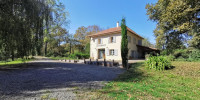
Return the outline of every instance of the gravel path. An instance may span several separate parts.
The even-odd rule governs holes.
[[[92,65],[78,64],[74,64],[57,62],[52,60],[38,60],[24,66],[20,66],[15,68],[0,70],[0,100],[42,100],[40,99],[48,100],[52,99],[61,100],[71,100],[76,99],[76,97],[75,93],[73,93],[76,88],[82,89],[84,88],[100,89],[106,82],[111,80],[117,77],[117,75],[123,72],[125,70],[118,68],[113,68],[115,67],[110,68]]]

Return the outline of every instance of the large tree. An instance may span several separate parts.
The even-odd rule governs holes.
[[[14,60],[15,57],[19,57],[23,58],[24,56],[28,56],[32,53],[33,54],[38,54],[42,53],[40,52],[43,42],[43,38],[44,30],[50,25],[51,17],[52,19],[51,12],[49,9],[49,5],[47,0],[0,0],[0,56],[1,56],[3,60],[5,60],[11,57]]]
[[[147,15],[149,15],[149,18],[154,21],[157,22],[157,26],[155,30],[154,29],[154,33],[156,37],[156,43],[157,47],[164,49],[174,49],[181,48],[184,44],[189,43],[189,46],[192,46],[200,49],[200,23],[200,4],[199,0],[158,0],[158,2],[154,4],[147,4],[146,8],[147,10]]]
[[[99,26],[95,25],[91,25],[93,26],[87,26],[89,27],[82,26],[77,29],[75,34],[74,35],[74,39],[76,39],[78,41],[80,42],[75,46],[80,50],[78,51],[85,52],[89,53],[89,48],[88,50],[90,42],[90,37],[89,39],[88,35],[94,34],[102,30]]]
[[[128,69],[128,64],[127,66],[128,62],[128,45],[127,32],[127,28],[125,20],[125,18],[123,18],[121,22],[121,32],[122,36],[121,43],[121,51],[122,63],[123,67]]]

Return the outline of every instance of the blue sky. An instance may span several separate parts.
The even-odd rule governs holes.
[[[69,18],[70,22],[69,27],[69,33],[75,33],[76,29],[81,26],[97,25],[104,29],[116,27],[116,25],[117,21],[121,22],[122,17],[125,17],[127,26],[133,30],[137,33],[144,37],[147,37],[153,43],[155,43],[155,38],[153,34],[153,30],[155,29],[156,25],[156,23],[151,21],[152,20],[148,20],[148,16],[146,15],[146,11],[145,7],[147,3],[154,3],[158,0],[60,0],[66,7],[66,9],[69,13]]]

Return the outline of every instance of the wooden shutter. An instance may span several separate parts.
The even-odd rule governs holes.
[[[118,50],[116,48],[114,51],[115,56],[118,56]]]
[[[114,39],[114,43],[116,43],[116,36],[114,36],[113,39]]]
[[[106,51],[106,55],[109,56],[109,49],[107,47]]]

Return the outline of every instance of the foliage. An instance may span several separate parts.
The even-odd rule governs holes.
[[[191,61],[200,61],[200,50],[196,49],[195,49],[190,52],[192,53],[189,53],[189,57],[188,60]]]
[[[161,55],[167,56],[168,54],[168,58],[172,60],[173,61],[200,61],[200,50],[191,48],[192,49],[189,48],[187,49],[179,49],[173,50],[173,52],[169,54],[168,53],[167,55],[165,50],[161,52]]]
[[[127,33],[127,29],[125,19],[124,17],[121,22],[121,32],[122,36],[121,43],[121,51],[122,63],[123,67],[128,69],[128,64],[127,66],[128,60],[128,44]]]
[[[156,47],[149,41],[149,38],[144,38],[142,41],[142,46],[152,47]]]
[[[147,68],[152,69],[159,70],[163,70],[171,68],[171,61],[165,56],[149,56],[151,57],[147,58],[146,63]]]
[[[72,54],[68,57],[75,59],[87,59],[91,56],[89,54],[79,53],[76,53]]]
[[[156,43],[157,47],[165,49],[173,50],[174,49],[179,49],[183,47],[186,42],[190,44],[190,46],[197,48],[200,48],[199,34],[200,30],[199,31],[200,23],[200,5],[199,0],[158,0],[158,2],[154,4],[147,4],[146,7],[147,11],[147,15],[149,15],[149,18],[154,21],[157,22],[157,26],[155,30],[154,29],[154,34],[156,37]]]
[[[2,0],[4,1],[0,1],[0,40],[0,60],[6,60],[10,58],[13,60],[16,58],[22,58],[26,57],[30,55],[41,55],[44,53],[45,55],[50,54],[56,52],[56,54],[60,54],[60,48],[61,50],[60,45],[62,41],[63,43],[64,37],[67,32],[62,26],[66,26],[68,23],[68,21],[66,21],[67,17],[67,13],[63,4],[58,1],[60,0]],[[54,49],[60,47],[56,50]],[[58,46],[54,45],[59,44]],[[52,47],[48,47],[48,46],[52,46]],[[53,46],[56,48],[52,48]],[[50,50],[55,50],[53,51]]]
[[[176,49],[172,55],[176,58],[176,59],[181,57],[186,59],[190,56],[187,55],[189,54],[187,50],[185,49],[177,49],[177,51]]]
[[[14,58],[19,58],[19,57],[23,58],[24,56],[28,56],[31,54],[41,54],[41,48],[43,43],[43,39],[44,31],[50,24],[52,18],[50,9],[49,8],[49,4],[47,0],[1,0],[0,3],[1,7],[0,8],[0,53],[4,60],[11,58],[14,60]]]
[[[88,54],[88,48],[89,50],[88,45],[90,42],[90,37],[87,36],[93,34],[94,34],[102,30],[99,26],[95,25],[91,25],[93,26],[87,26],[89,27],[82,26],[77,29],[75,34],[74,35],[74,39],[78,41],[76,45],[76,48],[81,52],[87,52]]]

